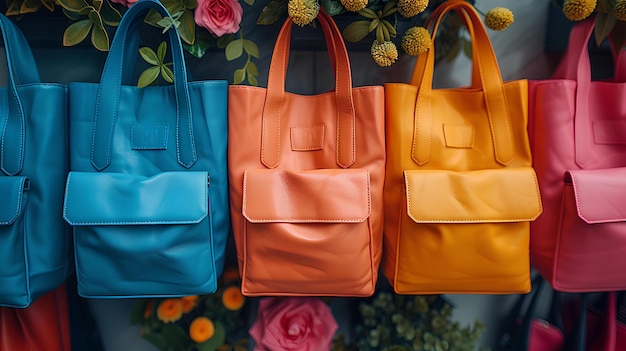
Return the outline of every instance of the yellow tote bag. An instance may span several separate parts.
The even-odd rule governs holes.
[[[433,44],[430,50],[417,59],[411,84],[391,83],[385,85],[387,162],[384,190],[384,244],[383,271],[398,294],[480,293],[522,293],[530,291],[529,225],[542,211],[536,176],[533,169],[527,131],[527,80],[521,80],[503,83],[495,55],[480,17],[472,5],[462,0],[448,0],[433,13]],[[434,63],[434,35],[443,16],[451,10],[456,11],[468,27],[473,47],[473,61],[472,83],[470,87],[447,89],[432,89]]]

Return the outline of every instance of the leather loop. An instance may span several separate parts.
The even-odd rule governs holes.
[[[594,144],[593,137],[593,133],[589,133],[592,128],[591,122],[589,118],[589,108],[588,99],[591,83],[591,65],[588,50],[588,44],[595,26],[595,16],[581,22],[580,24],[573,27],[570,33],[569,45],[565,54],[567,57],[578,58],[575,60],[562,60],[563,64],[558,66],[553,78],[568,79],[577,81],[576,90],[576,100],[574,125],[575,153],[575,160],[577,165],[584,169],[594,159],[589,152],[589,147]]]
[[[352,84],[350,66],[347,51],[339,30],[332,18],[321,10],[317,18],[325,34],[331,62],[335,68],[335,92],[337,107],[337,130],[336,163],[343,168],[349,168],[355,161],[355,116],[352,92]],[[279,33],[273,53],[269,71],[267,93],[263,114],[262,135],[262,150],[261,161],[267,168],[276,168],[280,162],[281,109],[285,91],[285,80],[289,57],[292,21],[288,18]]]
[[[156,9],[164,17],[171,17],[165,7],[156,0],[141,0],[129,8],[123,17],[112,43],[102,74],[97,97],[92,141],[91,162],[94,168],[99,171],[104,169],[111,163],[111,146],[115,122],[117,118],[123,74],[125,50],[129,50],[127,41],[135,42],[132,37],[138,36],[137,31],[130,30],[143,20],[140,16],[152,8]],[[190,168],[196,163],[197,159],[192,123],[192,116],[187,81],[187,77],[182,46],[178,33],[174,26],[169,29],[169,39],[173,62],[174,86],[177,109],[176,124],[177,158],[180,165],[186,168]]]
[[[504,87],[497,60],[486,31],[478,14],[472,5],[462,0],[449,0],[437,9],[433,17],[436,18],[433,29],[431,49],[417,60],[413,77],[420,82],[415,110],[415,118],[412,157],[419,166],[429,162],[431,155],[432,131],[431,105],[432,85],[434,66],[434,38],[442,18],[448,11],[453,10],[459,14],[467,26],[473,47],[473,71],[479,72],[472,77],[480,76],[480,87],[484,91],[485,102],[489,119],[496,161],[503,165],[509,164],[514,156],[515,148]],[[415,77],[422,72],[423,76],[421,80]]]
[[[40,80],[35,60],[24,36],[6,16],[0,14],[0,24],[6,55],[8,76],[7,77],[8,86],[6,95],[4,97],[6,107],[2,117],[4,122],[0,125],[2,132],[0,140],[0,167],[5,174],[12,176],[19,174],[23,169],[25,128],[24,112],[17,88],[18,84],[40,83]]]

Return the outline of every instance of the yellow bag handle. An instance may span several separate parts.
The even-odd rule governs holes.
[[[431,107],[432,85],[434,66],[434,47],[435,35],[442,19],[448,11],[455,10],[464,20],[470,34],[474,62],[473,79],[480,76],[480,87],[483,91],[490,125],[496,161],[503,165],[509,164],[514,157],[515,149],[509,112],[503,83],[496,57],[489,38],[479,15],[472,5],[463,0],[449,0],[437,8],[431,17],[435,24],[432,33],[432,45],[428,52],[418,57],[413,74],[412,83],[418,85],[418,94],[416,99],[412,157],[418,165],[423,165],[430,161],[432,142],[432,112]]]

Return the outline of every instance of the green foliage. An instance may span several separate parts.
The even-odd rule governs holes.
[[[105,0],[91,0],[91,2],[84,0],[58,0],[59,5],[63,8],[63,12],[71,19],[75,21],[65,31],[63,37],[63,46],[74,46],[85,40],[91,32],[91,41],[93,46],[100,51],[108,51],[110,43],[109,36],[107,31],[105,25],[114,26],[118,25],[121,18],[121,13],[111,6],[109,2]]]
[[[270,0],[267,4],[262,10],[255,24],[264,25],[271,25],[275,23],[287,12],[288,0]]]
[[[197,6],[197,0],[161,0],[162,3],[171,15],[172,19],[161,16],[157,10],[151,8],[145,18],[144,22],[157,27],[163,28],[163,32],[166,32],[171,26],[175,26],[178,30],[179,35],[185,44],[192,46],[195,44],[196,38],[196,25],[194,19],[194,10]]]
[[[359,15],[365,18],[365,20],[357,20],[352,22],[347,26],[344,29],[342,34],[347,41],[354,42],[359,42],[369,35],[370,33],[375,32],[376,38],[379,42],[389,41],[397,36],[396,26],[384,18],[391,16],[397,12],[397,0],[393,0],[386,3],[382,9],[376,12],[369,8],[365,8],[357,12]]]
[[[164,41],[159,44],[156,52],[148,47],[141,47],[138,52],[143,59],[152,66],[142,72],[139,77],[137,87],[140,88],[155,84],[159,76],[160,75],[167,83],[174,83],[174,74],[168,66],[173,63],[165,63],[164,61],[167,51],[167,43]]]
[[[250,85],[257,86],[258,84],[258,77],[259,73],[258,68],[255,63],[250,59],[255,58],[259,58],[260,54],[258,47],[253,41],[243,38],[243,36],[240,32],[240,38],[236,39],[230,40],[225,47],[225,56],[228,61],[233,61],[243,56],[244,51],[247,55],[247,60],[243,67],[234,71],[233,80],[233,84],[240,84],[247,80]]]

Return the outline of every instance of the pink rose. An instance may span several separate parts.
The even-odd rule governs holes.
[[[277,297],[261,299],[256,321],[249,331],[255,342],[254,351],[326,351],[330,350],[333,338],[338,326],[329,307],[318,298],[309,297],[305,298],[293,297],[282,298]]]
[[[239,29],[243,13],[243,9],[238,0],[197,0],[198,5],[195,11],[195,21],[197,25],[205,28],[217,36],[220,37],[225,34],[236,33]]]

